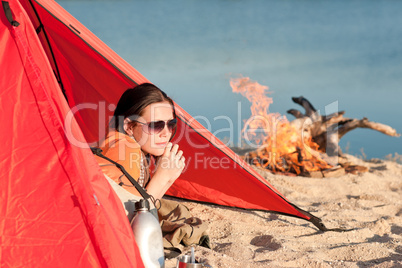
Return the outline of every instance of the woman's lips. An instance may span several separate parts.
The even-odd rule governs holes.
[[[167,141],[165,142],[155,143],[155,145],[159,147],[163,147],[167,145],[168,142]]]

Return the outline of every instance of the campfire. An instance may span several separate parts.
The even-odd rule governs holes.
[[[251,103],[251,117],[246,121],[242,131],[243,138],[247,145],[256,149],[247,153],[244,157],[246,161],[258,167],[268,169],[275,173],[281,173],[315,177],[338,176],[349,172],[354,173],[368,171],[365,167],[355,165],[340,158],[342,154],[338,144],[340,138],[349,131],[358,127],[370,128],[391,136],[400,136],[393,128],[382,124],[368,121],[365,117],[361,120],[345,118],[343,116],[344,112],[335,112],[327,116],[320,116],[308,100],[302,97],[292,98],[294,102],[303,106],[306,111],[304,115],[299,111],[292,109],[287,112],[297,118],[290,123],[284,115],[269,112],[269,105],[273,103],[273,99],[267,96],[270,92],[268,87],[251,80],[247,77],[232,78],[230,82],[233,92],[243,94]]]
[[[251,145],[258,146],[258,149],[246,155],[246,160],[251,163],[259,167],[266,168],[274,172],[291,173],[298,175],[314,171],[318,171],[333,168],[321,156],[321,152],[318,151],[319,146],[312,140],[311,136],[305,135],[289,122],[286,117],[276,113],[269,113],[269,105],[273,103],[273,99],[266,95],[270,93],[267,86],[264,86],[247,78],[238,78],[231,80],[230,84],[234,92],[240,93],[248,99],[252,104],[251,109],[252,115],[246,122],[242,130],[242,134],[245,141]]]

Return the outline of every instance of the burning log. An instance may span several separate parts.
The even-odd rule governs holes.
[[[390,136],[399,137],[400,135],[391,127],[387,125],[370,121],[366,118],[360,119],[352,119],[343,117],[345,112],[343,111],[324,116],[320,116],[318,112],[308,100],[302,96],[297,98],[293,96],[292,100],[297,104],[301,105],[306,110],[304,115],[300,111],[293,109],[286,111],[290,114],[297,118],[290,123],[304,133],[304,135],[311,137],[314,142],[319,145],[318,149],[323,152],[324,152],[329,156],[341,156],[342,154],[339,144],[340,139],[347,133],[352,130],[358,128],[367,128],[375,130]]]
[[[259,167],[268,169],[276,173],[301,175],[308,174],[315,171],[321,171],[334,167],[326,161],[327,155],[322,153],[318,149],[319,147],[307,133],[301,132],[300,129],[290,124],[286,117],[276,113],[269,113],[269,105],[274,101],[266,95],[268,87],[259,84],[247,78],[239,78],[230,80],[233,91],[242,94],[252,103],[251,108],[252,115],[245,123],[242,132],[245,141],[259,147],[256,151],[248,153],[245,157],[246,161]],[[314,119],[315,114],[315,110],[309,102],[303,102],[306,112],[310,116],[306,118],[311,121],[310,117]],[[298,121],[308,120],[302,118]],[[306,125],[302,122],[301,126]],[[301,113],[298,114],[302,117]]]
[[[243,158],[248,162],[261,168],[267,169],[275,173],[299,175],[313,177],[327,177],[340,176],[346,173],[351,173],[355,174],[368,171],[365,167],[353,165],[338,157],[342,154],[338,142],[346,133],[356,128],[370,128],[391,136],[401,136],[392,128],[383,124],[369,121],[366,117],[360,120],[356,119],[345,118],[343,111],[324,116],[321,116],[309,101],[303,97],[292,98],[294,102],[302,106],[306,110],[304,114],[297,110],[292,109],[287,112],[297,118],[289,123],[286,117],[276,113],[270,113],[268,107],[274,101],[267,96],[268,88],[246,77],[241,77],[229,81],[234,93],[240,93],[252,103],[251,108],[252,115],[245,123],[242,133],[245,141],[252,146],[258,145],[258,149],[247,153]]]

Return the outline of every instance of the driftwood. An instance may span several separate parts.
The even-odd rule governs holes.
[[[344,161],[340,158],[339,165],[335,166],[334,167],[329,169],[325,169],[320,171],[304,172],[300,174],[302,176],[315,178],[334,177],[339,177],[346,174],[347,173],[355,174],[355,175],[363,173],[368,171],[368,168],[364,166],[357,165],[353,165],[352,163]]]
[[[311,137],[313,141],[319,145],[319,150],[326,153],[329,156],[341,156],[342,154],[339,145],[339,141],[345,134],[354,129],[359,128],[366,128],[375,130],[390,136],[399,137],[400,135],[391,127],[387,125],[370,121],[366,118],[360,119],[352,119],[343,117],[344,111],[334,113],[329,115],[321,116],[308,100],[301,96],[297,98],[293,96],[292,100],[296,103],[302,106],[305,110],[305,114],[303,114],[299,111],[294,109],[288,110],[287,112],[297,118],[290,123],[301,130],[304,136]]]

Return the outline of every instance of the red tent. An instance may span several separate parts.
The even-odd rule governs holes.
[[[130,228],[120,203],[101,173],[88,146],[93,145],[101,138],[118,99],[126,89],[148,81],[144,77],[122,59],[68,13],[52,0],[2,0],[3,7],[0,11],[0,58],[1,88],[0,103],[2,128],[0,134],[4,143],[0,152],[0,171],[2,182],[0,200],[0,230],[1,240],[0,259],[2,265],[17,267],[35,266],[108,267],[141,267],[142,265]],[[174,141],[179,143],[188,161],[186,170],[169,191],[169,195],[191,200],[247,209],[268,211],[301,218],[311,221],[319,228],[325,229],[319,219],[293,205],[228,148],[177,105],[179,117],[179,127]]]

